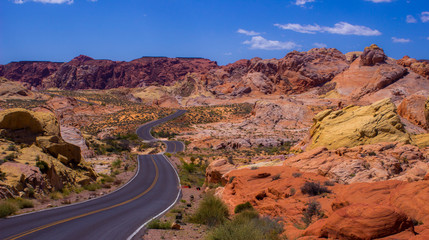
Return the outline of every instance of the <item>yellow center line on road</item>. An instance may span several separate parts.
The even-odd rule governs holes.
[[[7,238],[4,240],[14,240],[28,235],[33,233],[50,227],[77,219],[94,214],[121,206],[131,202],[141,197],[150,191],[155,185],[158,180],[159,175],[159,171],[158,167],[153,158],[151,155],[151,159],[155,167],[156,174],[154,180],[150,186],[150,187],[145,190],[145,191],[134,197],[128,200],[108,207],[93,211],[76,216],[61,220],[48,224],[32,229],[22,233],[17,234],[13,236]]]

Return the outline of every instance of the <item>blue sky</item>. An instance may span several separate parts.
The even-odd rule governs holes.
[[[390,57],[397,58],[407,55],[419,59],[429,59],[429,0],[285,0],[281,1],[255,0],[11,0],[0,0],[0,64],[5,64],[11,61],[34,60],[68,61],[81,53],[97,59],[108,59],[129,61],[143,56],[202,57],[211,59],[223,65],[244,58],[280,58],[293,50],[306,51],[312,48],[324,46],[338,49],[344,53],[351,51],[360,51],[366,46],[376,42]]]

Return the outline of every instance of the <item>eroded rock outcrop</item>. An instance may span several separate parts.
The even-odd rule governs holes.
[[[403,98],[423,90],[429,91],[429,80],[399,64],[394,60],[387,57],[382,49],[374,45],[370,47],[367,47],[362,55],[361,55],[352,63],[348,69],[336,76],[330,83],[335,86],[335,92],[344,98],[349,99],[353,102],[359,101],[365,104],[371,103],[386,98],[390,98],[398,105]]]
[[[397,61],[398,64],[402,66],[406,67],[410,69],[416,73],[428,79],[429,79],[429,62],[425,61],[419,61],[413,58],[411,58],[408,56],[404,56],[402,59],[398,60]]]
[[[4,178],[0,183],[2,197],[7,197],[4,193],[11,192],[13,196],[25,195],[29,196],[31,191],[42,194],[52,190],[61,190],[63,186],[78,184],[87,184],[96,179],[96,175],[90,166],[82,160],[81,151],[79,147],[64,141],[61,136],[59,124],[53,113],[47,112],[35,112],[24,109],[8,109],[0,112],[0,137],[2,140],[0,143],[1,154],[8,154],[5,158],[7,162],[0,164],[0,170],[5,174]],[[19,149],[16,145],[20,145]]]
[[[399,104],[398,109],[398,114],[413,123],[423,128],[429,129],[429,117],[428,113],[429,103],[427,106],[428,95],[429,97],[429,92],[420,92],[410,96],[406,98]]]
[[[396,113],[396,107],[389,99],[385,99],[368,106],[358,107],[360,106],[349,106],[343,109],[335,111],[331,110],[325,110],[316,115],[314,119],[314,124],[310,132],[311,138],[311,143],[309,147],[311,149],[321,146],[331,149],[335,149],[341,147],[352,147],[360,145],[371,144],[381,142],[396,142],[411,143],[412,141],[410,136],[405,130],[401,122],[399,117]]]
[[[4,65],[0,65],[0,76],[1,76],[7,79],[27,83],[32,86],[40,86],[45,78],[56,72],[63,63],[57,62],[33,61],[23,61],[19,62],[12,62],[8,64]]]
[[[224,188],[219,188],[217,192],[227,204],[231,213],[236,205],[249,201],[260,213],[275,217],[279,217],[283,219],[286,236],[291,239],[313,239],[329,237],[339,239],[371,239],[385,237],[391,237],[388,239],[418,239],[429,227],[426,222],[429,215],[427,201],[429,200],[428,181],[419,181],[410,183],[401,181],[384,181],[372,183],[356,183],[348,185],[329,183],[327,178],[317,174],[301,172],[296,168],[285,166],[277,167],[263,167],[256,169],[243,169],[231,171],[223,177],[228,180]],[[319,183],[321,187],[326,189],[323,194],[310,195],[300,190],[307,182]],[[412,221],[421,223],[418,227],[414,227]],[[304,230],[300,230],[306,227],[306,223],[310,225]]]
[[[324,147],[319,147],[295,156],[290,157],[284,164],[288,166],[296,167],[302,171],[317,173],[327,177],[336,182],[346,184],[360,182],[374,182],[386,180],[418,181],[424,179],[425,175],[429,173],[429,160],[424,151],[415,146],[409,144],[395,143],[377,143],[377,144],[358,146],[350,148],[340,148],[336,150],[329,150]]]
[[[346,57],[336,49],[317,48],[312,49],[307,52],[299,52],[295,51],[288,53],[283,59],[266,59],[254,58],[250,60],[240,60],[235,63],[224,66],[220,69],[212,70],[203,78],[207,83],[207,88],[213,92],[219,94],[231,94],[235,97],[241,90],[242,94],[258,92],[263,94],[282,93],[297,93],[304,92],[311,88],[321,85],[331,80],[336,75],[348,68],[348,63]]]

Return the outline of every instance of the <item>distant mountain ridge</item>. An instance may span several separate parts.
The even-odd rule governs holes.
[[[56,88],[71,90],[84,89],[108,89],[120,87],[142,87],[155,85],[168,86],[185,79],[187,74],[193,74],[208,90],[215,94],[237,96],[254,92],[259,92],[263,94],[281,94],[300,93],[323,85],[326,91],[331,91],[336,83],[331,81],[338,75],[349,69],[354,60],[358,58],[361,52],[355,52],[353,59],[334,48],[315,48],[305,52],[294,51],[279,59],[262,59],[256,57],[250,60],[243,59],[221,67],[214,61],[207,59],[195,57],[181,57],[171,58],[160,56],[145,56],[128,62],[96,59],[83,55],[78,56],[68,62],[28,61],[14,62],[4,65],[0,65],[0,76],[10,80],[19,81],[39,89]],[[429,79],[429,64],[427,60],[418,60],[405,56],[405,58],[389,63],[393,66],[401,66],[404,72],[409,70]],[[374,45],[375,49],[369,48],[370,57],[380,57],[381,62],[371,66],[375,68],[390,60]]]

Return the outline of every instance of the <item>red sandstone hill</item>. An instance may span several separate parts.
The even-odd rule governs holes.
[[[339,94],[352,95],[357,99],[370,100],[377,99],[392,95],[396,96],[401,95],[408,96],[419,90],[429,90],[429,63],[406,57],[400,60],[396,61],[387,57],[382,49],[374,45],[366,49],[362,56],[349,59],[342,53],[336,49],[317,48],[304,52],[293,51],[280,59],[268,59],[254,58],[250,60],[243,59],[225,66],[218,66],[216,62],[207,59],[191,58],[143,57],[129,62],[106,60],[98,60],[81,55],[66,63],[42,62],[14,62],[4,65],[0,65],[0,76],[12,80],[24,82],[36,87],[43,88],[57,87],[63,89],[107,89],[119,87],[141,87],[151,85],[170,85],[175,82],[183,80],[188,73],[193,73],[199,79],[206,89],[217,95],[240,96],[246,94],[291,94],[305,92],[315,87],[321,87],[318,91],[322,94],[335,89]]]
[[[45,88],[54,87],[65,89],[103,89],[114,88],[122,86],[129,87],[138,87],[148,85],[169,85],[174,82],[183,79],[187,73],[197,72],[198,73],[207,73],[210,69],[219,68],[216,62],[200,58],[178,58],[156,57],[143,57],[129,62],[105,60],[95,60],[86,56],[81,55],[66,63],[40,62],[14,62],[0,66],[0,75],[11,80],[19,81],[28,83],[36,87],[41,87]]]

